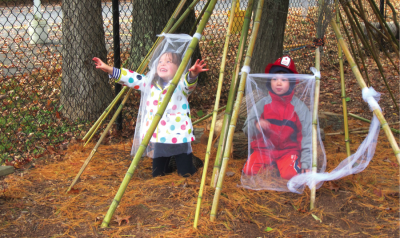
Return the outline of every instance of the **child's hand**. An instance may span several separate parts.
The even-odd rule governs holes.
[[[267,120],[261,119],[260,118],[259,123],[256,123],[256,128],[261,132],[263,130],[268,130],[270,126],[270,124]]]
[[[201,60],[197,59],[194,65],[189,69],[190,73],[190,78],[195,78],[202,72],[203,72],[210,70],[204,67],[206,67],[206,63],[204,63],[204,60]]]
[[[113,67],[110,66],[104,63],[103,61],[96,57],[95,56],[92,60],[94,61],[97,69],[100,69],[105,72],[109,74],[113,74]]]
[[[303,169],[302,168],[301,173],[306,173],[310,172],[310,169]]]

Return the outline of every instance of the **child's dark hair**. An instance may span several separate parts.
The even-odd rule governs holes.
[[[289,89],[284,95],[280,95],[282,96],[291,94],[296,84],[296,82],[294,81],[289,81],[290,87],[289,85]],[[267,86],[268,91],[275,94],[275,92],[273,92],[271,85],[271,79],[273,78],[268,78],[266,84],[266,88]],[[291,72],[283,71],[280,70],[273,73],[274,74],[292,74]]]
[[[171,60],[174,64],[179,66],[181,64],[182,58],[181,60],[181,55],[177,53],[173,52],[168,52],[168,51],[159,56],[160,59],[163,55],[165,55],[169,56]],[[162,79],[158,76],[157,72],[156,72],[152,81],[152,85],[157,85],[155,84],[163,85],[161,81]],[[158,67],[158,63],[157,61],[157,65]]]

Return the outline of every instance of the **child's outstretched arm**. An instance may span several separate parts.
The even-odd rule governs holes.
[[[113,74],[113,67],[106,64],[100,59],[96,57],[95,56],[92,60],[95,62],[96,68],[101,70],[111,75]]]
[[[138,90],[142,90],[145,85],[146,80],[142,80],[142,79],[146,79],[146,77],[135,72],[130,70],[124,69],[123,68],[119,69],[115,68],[104,63],[103,61],[96,57],[95,56],[92,60],[95,62],[96,68],[101,70],[109,74],[110,78],[112,78],[116,80],[115,82]]]
[[[204,67],[206,67],[206,63],[204,63],[204,60],[201,60],[201,62],[198,58],[195,63],[189,70],[190,74],[189,75],[190,78],[195,78],[202,72],[203,72],[210,70]]]

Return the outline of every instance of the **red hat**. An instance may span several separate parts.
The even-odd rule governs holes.
[[[265,69],[265,73],[274,73],[280,71],[285,71],[283,72],[298,74],[294,62],[290,57],[291,56],[284,56],[280,58],[279,58],[273,63],[268,64]]]

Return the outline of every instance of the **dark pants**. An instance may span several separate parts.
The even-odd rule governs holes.
[[[178,173],[180,176],[187,177],[194,174],[197,170],[193,164],[192,157],[192,153],[188,154],[184,153],[183,154],[175,155],[176,162]],[[152,177],[163,176],[166,174],[173,172],[171,171],[170,170],[169,163],[172,157],[160,157],[156,158],[153,158],[153,162],[152,166],[153,168],[152,173]]]

